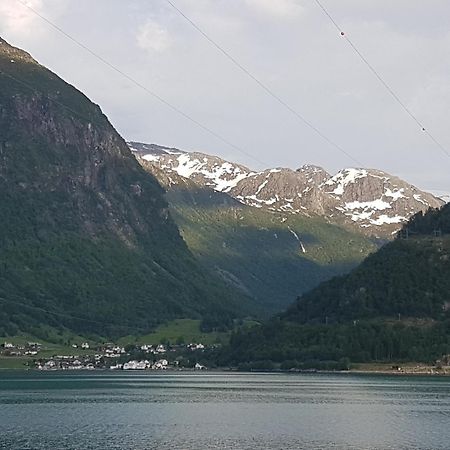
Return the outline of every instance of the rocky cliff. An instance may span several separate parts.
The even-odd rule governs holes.
[[[169,213],[163,190],[155,178],[142,169],[124,141],[111,125],[99,107],[90,102],[84,95],[38,63],[29,54],[0,41],[0,336],[24,330],[42,334],[49,327],[108,335],[148,331],[163,320],[182,317],[197,318],[217,314],[232,318],[240,314],[246,301],[197,263],[182,239]]]
[[[220,158],[200,153],[189,153],[174,149],[131,142],[130,147],[139,157],[165,172],[169,177],[172,172],[192,180],[202,186],[208,186],[220,192],[224,192],[244,204],[255,207],[288,214],[313,215],[321,216],[331,223],[343,225],[349,229],[357,230],[369,236],[387,238],[395,234],[408,219],[417,212],[442,206],[443,201],[431,194],[422,191],[399,178],[378,170],[347,168],[332,176],[318,166],[306,165],[296,170],[276,168],[255,172],[243,166],[225,161]]]

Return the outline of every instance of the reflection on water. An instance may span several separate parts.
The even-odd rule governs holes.
[[[450,378],[393,377],[342,375],[190,373],[149,374],[145,373],[84,373],[0,373],[0,448],[15,449],[187,449],[450,449]]]

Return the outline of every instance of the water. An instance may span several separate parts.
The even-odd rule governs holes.
[[[0,372],[0,448],[21,449],[157,449],[390,449],[450,449],[450,378],[360,376],[350,375],[186,373],[68,373]]]

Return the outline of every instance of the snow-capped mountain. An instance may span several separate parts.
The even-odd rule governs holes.
[[[228,162],[218,157],[196,152],[190,153],[167,147],[130,142],[129,147],[139,158],[150,163],[152,167],[163,171],[171,184],[177,184],[176,179],[171,179],[169,175],[174,174],[193,181],[198,184],[227,194],[244,204],[258,208],[263,208],[276,212],[290,214],[317,215],[322,216],[331,222],[358,229],[366,234],[382,237],[395,233],[410,217],[419,211],[424,211],[431,207],[441,207],[445,202],[429,193],[424,192],[399,178],[378,170],[350,168],[344,169],[332,176],[319,166],[305,165],[296,170],[284,168],[276,168],[255,172],[244,166]]]
[[[450,203],[450,192],[441,190],[436,190],[432,191],[433,195],[440,199],[445,203]]]

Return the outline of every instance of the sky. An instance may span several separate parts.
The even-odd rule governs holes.
[[[12,44],[27,50],[40,62],[82,91],[99,105],[125,139],[153,143],[214,154],[257,170],[268,167],[299,167],[304,164],[320,165],[333,174],[342,168],[360,166],[379,169],[401,177],[421,188],[439,193],[450,192],[450,159],[400,106],[358,57],[314,0],[170,0],[213,40],[274,93],[344,151],[340,151],[308,127],[232,63],[165,0],[0,0],[0,36]],[[408,108],[450,155],[450,26],[450,2],[445,0],[320,0],[340,27]],[[227,144],[184,117],[82,49],[21,4],[26,3],[43,16],[149,90],[232,144]]]

